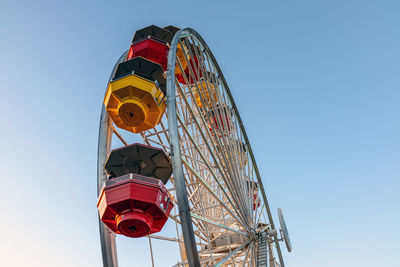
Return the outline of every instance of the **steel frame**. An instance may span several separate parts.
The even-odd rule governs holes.
[[[262,182],[244,127],[226,81],[211,51],[200,35],[190,27],[177,32],[172,40],[168,56],[167,81],[167,111],[161,123],[153,129],[140,133],[146,144],[160,147],[170,156],[173,166],[172,188],[168,189],[175,197],[179,212],[174,212],[169,216],[176,224],[176,237],[166,237],[158,235],[150,235],[148,241],[151,249],[151,238],[181,243],[181,262],[175,266],[257,266],[257,225],[262,220],[266,225],[263,230],[274,230],[275,228]],[[129,144],[120,132],[114,127],[103,105],[100,123],[98,151],[98,194],[107,178],[103,166],[110,150],[113,133],[124,145]],[[114,234],[99,220],[101,243],[104,267],[118,267]],[[269,253],[273,255],[275,249],[279,259],[279,267],[284,265],[277,238],[270,238]],[[257,195],[256,203],[261,202],[261,207],[253,211],[254,199],[252,185],[257,182],[261,197]],[[182,49],[189,71],[187,76],[177,55],[177,48]],[[231,242],[232,233],[239,233],[245,237],[246,241],[240,244]],[[180,70],[186,85],[178,82],[175,77],[176,66]],[[226,238],[227,244],[219,247],[214,244],[222,238]],[[111,78],[116,67],[126,56],[126,51],[119,59],[114,67]],[[226,119],[220,116],[221,109],[226,115]],[[154,256],[151,250],[151,260],[154,267]],[[197,58],[198,64],[192,61]],[[244,143],[245,152],[241,144]]]

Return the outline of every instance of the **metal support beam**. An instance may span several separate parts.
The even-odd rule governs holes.
[[[244,247],[249,244],[251,240],[250,239],[248,240],[240,246],[230,253],[218,263],[213,267],[218,267],[222,266],[222,264],[234,255]]]
[[[175,81],[175,74],[176,52],[179,39],[182,30],[177,32],[172,40],[168,56],[167,79],[167,106],[168,126],[168,130],[171,146],[171,155],[174,177],[174,184],[176,192],[176,195],[179,206],[179,212],[186,253],[189,265],[195,267],[200,267],[200,263],[198,255],[190,213],[186,190],[184,173],[181,158],[181,154],[179,137],[177,123],[176,98]]]
[[[111,141],[112,129],[110,125],[109,117],[103,104],[100,124],[98,146],[98,174],[97,189],[98,196],[106,180],[107,176],[103,167],[108,155],[110,149]],[[103,265],[105,267],[116,267],[118,266],[116,245],[115,234],[108,229],[99,218],[99,226],[101,247],[102,251]]]
[[[106,181],[107,177],[104,169],[104,165],[110,151],[113,127],[106,109],[103,103],[101,114],[99,129],[98,144],[97,167],[97,196],[100,192]],[[99,229],[103,263],[103,267],[118,267],[117,252],[116,245],[115,234],[108,229],[99,218]],[[123,61],[128,51],[125,51],[120,57],[114,66],[109,78],[107,85],[109,84],[119,63]]]

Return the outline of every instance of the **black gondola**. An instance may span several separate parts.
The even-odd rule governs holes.
[[[149,37],[156,39],[159,41],[166,43],[170,43],[172,40],[173,36],[169,30],[161,28],[157,26],[153,25],[147,27],[137,31],[136,32],[132,41],[132,43],[134,43],[140,40],[145,39]]]
[[[160,180],[165,184],[167,183],[172,173],[172,166],[164,151],[161,149],[141,144],[137,143],[130,145],[113,150],[110,154],[105,164],[105,168],[111,177],[117,177],[131,173],[135,173],[140,175],[152,177]]]

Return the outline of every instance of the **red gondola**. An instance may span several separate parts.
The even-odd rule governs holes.
[[[173,202],[167,190],[164,185],[160,180],[131,173],[126,175],[108,180],[105,186],[101,191],[97,206],[99,211],[100,219],[115,233],[135,238],[142,237],[160,231],[166,222],[173,206]]]
[[[133,43],[132,44],[128,53],[127,60],[132,59],[136,57],[142,57],[152,61],[161,65],[165,72],[167,68],[167,61],[168,49],[169,51],[168,45],[162,42],[150,37],[139,40]]]

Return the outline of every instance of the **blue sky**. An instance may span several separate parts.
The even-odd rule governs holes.
[[[398,266],[400,231],[399,198],[400,178],[400,106],[400,2],[393,0],[355,0],[251,1],[49,1],[0,1],[0,63],[2,103],[0,107],[1,145],[0,165],[2,170],[0,236],[0,256],[5,266],[101,266],[96,209],[96,158],[98,123],[106,82],[114,62],[128,46],[135,31],[151,24],[194,28],[202,35],[214,53],[229,84],[247,130],[266,188],[272,210],[281,207],[284,211],[294,250],[291,254],[285,253],[286,265],[299,267],[362,266]],[[122,239],[119,246],[121,253],[121,266],[144,266],[145,248],[135,241]],[[165,252],[156,262],[161,267],[169,259]],[[168,251],[174,249],[157,243],[158,249]]]

